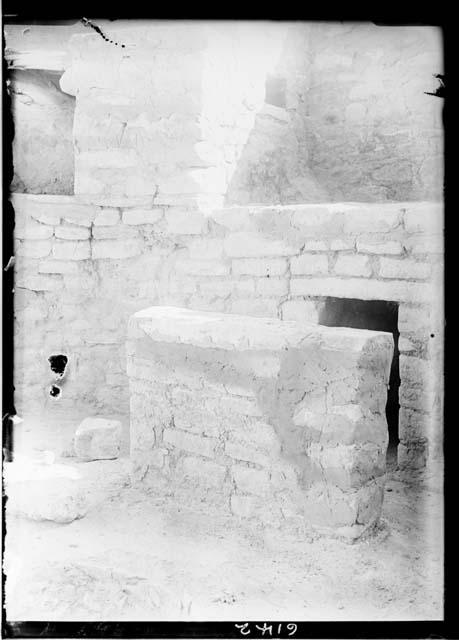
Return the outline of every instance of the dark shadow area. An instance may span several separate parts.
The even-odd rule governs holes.
[[[48,360],[50,364],[51,371],[61,377],[64,375],[65,369],[68,361],[68,357],[64,355],[58,354],[60,355],[53,355],[49,356]]]
[[[345,327],[387,332],[392,333],[394,341],[394,353],[391,368],[386,409],[386,417],[388,425],[389,439],[387,458],[389,463],[396,461],[399,438],[398,430],[399,414],[399,388],[400,384],[398,339],[399,335],[398,326],[398,303],[389,301],[349,299],[326,297],[319,315],[319,324],[326,326]]]

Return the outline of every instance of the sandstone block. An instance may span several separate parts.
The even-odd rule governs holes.
[[[118,223],[120,219],[119,211],[115,208],[104,208],[97,212],[94,221],[94,226],[109,226],[114,225]]]
[[[336,261],[334,268],[335,273],[340,275],[363,276],[367,277],[371,275],[371,269],[368,258],[366,256],[354,255],[339,255]]]
[[[43,240],[51,238],[53,235],[53,227],[48,225],[38,223],[33,220],[28,220],[23,223],[20,219],[16,224],[14,232],[14,236],[19,239],[30,240]]]
[[[443,254],[445,249],[445,242],[443,234],[431,235],[425,235],[413,234],[404,240],[403,244],[407,251],[414,255],[419,255],[424,254],[437,256]]]
[[[253,279],[246,278],[233,281],[232,286],[233,293],[238,296],[245,297],[249,296],[255,292],[255,280]]]
[[[425,283],[410,282],[402,280],[382,281],[354,277],[344,278],[292,278],[290,284],[290,291],[292,296],[302,296],[321,297],[325,296],[346,297],[370,300],[385,300],[419,304],[420,303],[429,303],[432,298],[432,292],[430,286]]]
[[[357,240],[356,248],[359,253],[377,254],[382,255],[389,254],[400,255],[403,251],[403,246],[401,242],[397,241],[383,240],[363,241]]]
[[[232,469],[232,476],[239,492],[253,494],[262,496],[268,494],[270,487],[269,483],[270,481],[269,474],[267,471],[250,468],[245,466],[235,465]]]
[[[400,353],[405,353],[413,355],[418,351],[418,347],[416,343],[409,339],[405,337],[400,337],[398,342],[398,346]]]
[[[315,483],[305,496],[305,507],[318,527],[322,526],[326,528],[332,528],[347,527],[356,525],[369,525],[376,520],[381,510],[383,498],[383,481],[374,481],[359,489],[349,492],[327,483]]]
[[[298,229],[307,236],[322,232],[326,235],[330,235],[332,229],[334,234],[339,232],[342,227],[343,221],[343,215],[341,211],[332,206],[310,205],[298,205],[293,207],[287,207],[292,213],[292,225]]]
[[[205,460],[195,457],[187,457],[180,459],[177,468],[178,476],[184,479],[187,483],[192,482],[197,482],[206,486],[214,488],[221,488],[225,480],[226,470],[224,466],[215,463],[209,460]]]
[[[227,255],[234,258],[243,257],[249,258],[254,257],[287,256],[294,255],[299,251],[297,247],[293,246],[286,241],[264,237],[258,233],[252,232],[233,232],[226,237],[224,243],[224,248]]]
[[[53,257],[62,260],[85,260],[91,258],[91,249],[89,241],[56,241],[53,245]]]
[[[142,251],[143,244],[141,241],[134,239],[128,240],[94,240],[92,243],[92,259],[123,259],[138,256]]]
[[[182,259],[176,260],[175,267],[179,273],[198,275],[221,276],[230,274],[230,265],[220,261],[214,260]]]
[[[114,459],[119,457],[121,443],[122,429],[121,422],[114,420],[110,420],[99,418],[87,418],[80,423],[75,433],[74,442],[75,454],[80,458],[87,460]]]
[[[172,208],[166,210],[165,215],[166,225],[166,229],[168,233],[179,235],[189,235],[206,233],[208,222],[203,213],[190,210],[184,210]]]
[[[94,219],[96,214],[96,208],[90,205],[76,204],[71,204],[67,205],[61,205],[58,210],[61,218],[72,224],[90,227],[90,226]]]
[[[41,206],[35,206],[30,209],[30,215],[39,222],[48,225],[56,226],[60,224],[61,218],[60,209],[59,205],[44,204]]]
[[[319,319],[319,313],[317,303],[311,300],[295,299],[297,300],[288,300],[282,304],[282,320],[292,320],[300,322],[309,322],[317,324]]]
[[[170,444],[176,448],[191,452],[200,455],[208,457],[213,457],[218,443],[217,439],[193,434],[176,429],[165,429],[163,433],[163,440],[165,444]]]
[[[16,279],[15,286],[18,288],[23,288],[38,291],[56,291],[62,288],[62,279],[58,276],[50,276],[29,274]]]
[[[47,257],[51,252],[53,244],[51,240],[38,240],[34,241],[28,240],[23,241],[15,243],[15,252],[17,256],[27,258],[38,258]]]
[[[250,275],[263,277],[272,276],[279,276],[285,274],[288,266],[287,259],[283,258],[248,258],[246,259],[234,259],[232,262],[232,273],[235,275]]]
[[[205,260],[212,259],[220,259],[223,255],[223,240],[220,238],[200,238],[198,239],[192,239],[188,244],[188,252],[191,259]]]
[[[291,273],[296,275],[297,274],[303,275],[324,274],[328,274],[328,258],[324,255],[314,255],[305,254],[291,258]]]
[[[122,217],[122,221],[124,224],[133,225],[154,224],[160,220],[163,216],[163,209],[128,209],[123,211]]]
[[[410,386],[402,379],[402,383],[399,389],[400,404],[401,408],[411,409],[426,413],[431,413],[435,408],[439,401],[438,393],[437,395],[433,390],[427,391],[424,387],[426,380],[415,381],[414,386]]]
[[[55,230],[55,237],[66,240],[87,240],[90,236],[90,232],[89,228],[82,227],[76,226],[58,226]]]
[[[93,238],[97,240],[118,240],[122,241],[128,239],[139,238],[139,231],[134,227],[126,226],[119,224],[105,227],[99,226],[93,228]]]
[[[318,240],[309,239],[304,242],[302,249],[305,252],[315,252],[328,251],[328,241]]]
[[[235,206],[235,207],[220,209],[213,211],[210,218],[219,225],[231,231],[253,230],[255,225],[253,216],[250,207]]]
[[[210,295],[218,297],[226,297],[230,295],[233,288],[233,283],[227,280],[223,280],[207,279],[209,280],[202,281],[199,286],[200,288],[200,292],[204,295]]]
[[[131,392],[136,399],[133,405],[142,418],[131,417],[132,442],[140,442],[150,423],[161,425],[160,445],[170,451],[167,471],[160,473],[166,483],[186,480],[198,501],[226,500],[231,485],[235,491],[231,499],[232,513],[261,520],[282,518],[280,510],[304,519],[305,523],[314,527],[327,527],[335,532],[342,527],[360,527],[358,536],[379,516],[381,507],[387,428],[383,414],[386,400],[393,341],[390,334],[352,329],[316,326],[302,322],[196,311],[166,307],[150,307],[130,318],[128,351]],[[139,464],[148,464],[148,447],[137,447],[132,454]],[[154,390],[158,385],[171,387],[156,398]],[[274,497],[268,511],[262,508],[268,494]],[[210,466],[199,462],[206,459]]]
[[[436,429],[436,423],[434,415],[423,413],[414,409],[410,409],[403,406],[400,407],[399,420],[399,436],[402,441],[407,442],[411,442],[428,438],[428,436]]]
[[[53,521],[61,524],[65,524],[84,517],[91,506],[87,496],[87,491],[79,480],[60,472],[56,467],[61,468],[65,465],[50,465],[42,468],[47,472],[46,475],[37,468],[37,472],[33,481],[19,481],[7,483],[7,492],[8,498],[7,509],[8,513],[39,521]]]
[[[245,314],[257,317],[269,317],[276,318],[278,315],[278,301],[273,298],[242,298],[240,299],[232,300],[230,306],[230,312],[234,314]]]
[[[226,441],[224,450],[225,454],[236,460],[250,462],[266,468],[270,463],[270,456],[265,452],[259,451],[255,446],[251,446],[246,442],[244,443],[232,441]]]
[[[288,294],[288,280],[285,278],[259,278],[256,283],[257,293],[263,296],[268,296],[266,297],[275,296],[284,296]]]
[[[398,204],[383,205],[371,203],[358,206],[350,205],[345,212],[344,221],[344,229],[345,233],[361,233],[370,232],[375,233],[388,232],[400,225],[402,217],[402,207]]]
[[[424,330],[426,334],[430,325],[430,310],[428,306],[409,305],[403,304],[399,306],[399,313],[398,322],[400,331],[413,331]]]
[[[311,461],[319,466],[322,475],[329,483],[344,489],[360,487],[373,478],[381,476],[385,473],[385,448],[375,443],[330,446],[326,447],[319,443],[311,443],[308,449],[308,455]]]
[[[425,203],[410,203],[404,213],[404,222],[405,230],[409,233],[421,233],[442,234],[444,226],[444,212],[442,203],[427,202]]]
[[[215,414],[219,413],[224,415],[230,416],[234,414],[246,416],[261,417],[263,414],[255,398],[249,397],[242,397],[234,395],[229,395],[214,399],[210,399],[206,401],[206,406]]]
[[[350,237],[340,238],[334,238],[330,240],[330,251],[341,251],[354,250],[356,242],[354,235]]]
[[[400,355],[400,376],[404,382],[405,381],[414,386],[418,386],[423,384],[423,382],[430,378],[432,374],[430,364],[425,360],[420,358],[404,355]]]
[[[412,471],[426,468],[427,457],[429,449],[428,446],[428,442],[424,440],[419,440],[417,441],[412,441],[408,442],[400,441],[398,448],[398,453],[397,460],[399,469],[403,471],[407,470]]]
[[[427,263],[419,262],[412,260],[400,260],[388,258],[380,258],[380,266],[379,273],[381,277],[387,278],[426,279],[430,277],[431,273],[431,265]]]
[[[263,507],[263,503],[261,498],[253,496],[237,495],[233,494],[230,500],[230,504],[232,513],[237,516],[244,519],[248,519],[256,516],[257,511]]]

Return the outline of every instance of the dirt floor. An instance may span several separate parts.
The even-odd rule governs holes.
[[[306,620],[437,620],[443,618],[443,498],[441,486],[405,484],[393,472],[387,482],[383,518],[375,534],[352,545],[328,538],[296,537],[269,530],[262,534],[249,530],[215,510],[203,509],[201,513],[192,512],[129,486],[129,462],[126,456],[118,460],[82,463],[60,454],[67,451],[80,417],[64,415],[25,421],[15,429],[16,468],[31,501],[38,485],[20,471],[30,467],[31,458],[43,471],[55,467],[79,475],[78,485],[84,487],[86,516],[66,524],[33,520],[14,510],[13,498],[8,512],[5,559],[7,619],[12,620]],[[6,464],[6,478],[13,466]]]

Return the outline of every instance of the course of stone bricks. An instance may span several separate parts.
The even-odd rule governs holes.
[[[442,617],[442,538],[441,471],[443,452],[443,149],[442,102],[433,90],[443,66],[440,29],[432,27],[381,27],[375,24],[127,21],[81,19],[72,24],[5,24],[8,93],[13,121],[11,191],[5,214],[14,234],[14,249],[5,269],[14,268],[14,461],[6,465],[8,535],[6,545],[6,600],[9,615],[18,619],[258,619],[434,619]],[[377,315],[378,327],[365,326]]]

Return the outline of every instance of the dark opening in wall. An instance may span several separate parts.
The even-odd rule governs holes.
[[[58,355],[53,355],[49,356],[48,360],[50,364],[51,371],[59,377],[63,377],[68,360],[68,356],[60,354]]]
[[[14,124],[13,157],[14,175],[10,190],[21,193],[74,195],[74,159],[73,128],[75,105],[75,98],[61,91],[59,83],[61,72],[35,69],[14,69],[9,72],[8,77],[12,114]]]
[[[279,107],[286,108],[286,78],[284,77],[268,74],[266,78],[265,89],[266,89],[265,100],[266,103]]]
[[[329,297],[324,299],[324,303],[319,315],[319,323],[326,326],[347,327],[388,332],[392,333],[394,340],[394,354],[391,367],[388,395],[386,407],[386,415],[389,433],[388,456],[389,463],[396,460],[399,437],[398,431],[399,415],[399,388],[400,384],[398,340],[399,336],[398,325],[398,304],[395,302],[375,300],[344,299],[340,298]]]
[[[54,398],[58,398],[61,392],[61,390],[58,386],[54,385],[53,384],[50,388],[49,392],[50,396]]]

